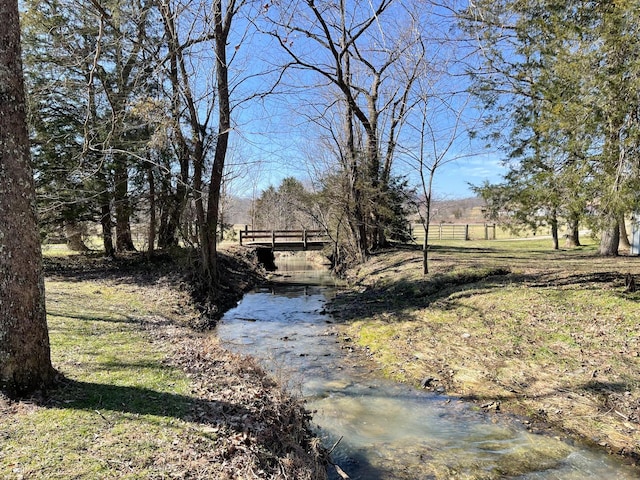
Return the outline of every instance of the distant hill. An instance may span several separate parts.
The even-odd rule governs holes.
[[[251,225],[251,213],[252,200],[248,198],[235,197],[231,197],[227,202],[225,206],[225,223],[229,224]]]
[[[486,222],[482,210],[485,204],[481,198],[473,197],[463,199],[434,201],[432,205],[432,216],[431,223],[474,224],[482,224]],[[232,197],[228,202],[225,213],[225,223],[244,225],[251,224],[251,213],[250,215],[252,200],[246,198]],[[418,218],[411,218],[411,222],[418,223]]]
[[[445,200],[433,201],[431,208],[431,223],[474,224],[482,224],[486,221],[484,217],[483,210],[485,203],[483,199],[476,197],[452,200]]]

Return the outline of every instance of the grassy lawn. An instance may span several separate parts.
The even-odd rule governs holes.
[[[46,285],[52,358],[55,366],[66,378],[62,384],[44,404],[45,408],[27,403],[6,406],[15,413],[1,416],[2,448],[0,455],[0,478],[104,478],[108,476],[124,478],[152,478],[161,469],[156,462],[163,457],[171,458],[174,442],[180,442],[180,434],[189,428],[185,419],[191,405],[189,379],[179,369],[163,364],[168,352],[160,344],[152,342],[149,334],[141,329],[142,318],[158,311],[138,294],[111,285],[91,282],[48,281]]]
[[[288,395],[251,360],[229,353],[221,347],[213,334],[199,334],[186,327],[195,313],[188,295],[145,271],[137,275],[128,269],[120,279],[113,273],[95,273],[95,259],[89,261],[86,272],[82,268],[82,259],[72,259],[73,273],[67,273],[56,263],[56,275],[48,278],[46,284],[48,319],[53,365],[62,374],[58,388],[24,401],[12,401],[0,396],[0,479],[142,479],[199,478],[213,479],[278,478],[324,479],[326,474],[320,451],[308,428],[307,415],[299,401]]]
[[[552,251],[549,239],[532,241],[444,242],[434,245],[430,252],[430,275],[422,276],[421,252],[414,250],[389,251],[373,257],[367,264],[352,272],[355,290],[337,298],[335,309],[344,322],[345,333],[355,339],[378,363],[385,375],[404,381],[476,400],[479,405],[487,405],[528,415],[536,426],[552,426],[634,458],[640,454],[640,292],[625,292],[625,277],[628,272],[640,278],[640,257],[599,258],[593,244],[570,250]]]

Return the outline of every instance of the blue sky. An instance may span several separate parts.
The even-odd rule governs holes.
[[[317,85],[319,80],[300,70],[296,70],[291,76],[285,78],[278,95],[265,97],[261,101],[243,105],[234,112],[237,129],[233,135],[238,163],[250,164],[246,176],[251,180],[238,182],[234,194],[249,197],[271,185],[277,187],[284,178],[292,175],[305,183],[309,177],[308,159],[319,147],[319,140],[310,123],[305,122],[304,113],[310,112],[304,107],[314,105],[322,108],[322,88],[315,92],[309,92],[310,86]],[[498,182],[504,170],[498,153],[488,151],[471,143],[462,133],[451,154],[457,158],[439,167],[435,176],[434,193],[437,198],[464,198],[473,195],[468,184],[480,185],[485,181]],[[273,39],[261,37],[258,43],[240,43],[241,47],[237,52],[240,68],[235,71],[240,78],[287,61],[287,57],[273,44]],[[445,36],[449,20],[436,15],[432,17],[434,30],[430,34],[434,37],[428,53],[430,57],[447,59],[453,54],[443,47],[440,36]],[[243,82],[242,88],[248,96],[257,90],[269,90],[269,75],[252,78],[249,82]],[[454,80],[448,75],[443,75],[455,84],[441,87],[441,92],[464,89],[463,80],[459,74]],[[449,121],[445,114],[433,117],[434,125],[440,127]],[[297,46],[307,45],[306,39],[296,37]],[[406,173],[399,164],[395,174]],[[313,50],[312,58],[318,61],[318,52]],[[411,183],[418,184],[419,180],[415,177]],[[308,90],[298,88],[304,84]]]
[[[270,132],[258,134],[238,134],[235,139],[242,144],[241,153],[237,155],[245,164],[248,160],[250,173],[256,177],[247,182],[238,182],[235,194],[244,197],[249,197],[271,186],[277,187],[285,177],[294,176],[304,183],[310,182],[310,165],[306,162],[309,151],[314,149],[313,141],[301,137],[281,122],[278,129],[273,128]],[[494,183],[499,182],[505,172],[499,152],[484,151],[477,147],[472,147],[467,144],[467,148],[458,152],[459,158],[442,165],[436,172],[434,186],[435,199],[456,199],[474,196],[468,184],[479,185],[487,181]],[[408,175],[411,183],[416,186],[420,180],[397,163],[396,173]]]
[[[478,185],[483,183],[487,180],[492,183],[500,181],[501,177],[504,172],[504,168],[497,156],[490,154],[479,154],[472,158],[468,158],[452,162],[442,167],[442,170],[436,173],[435,184],[435,190],[436,198],[447,199],[466,198],[474,195],[469,188],[469,184]]]

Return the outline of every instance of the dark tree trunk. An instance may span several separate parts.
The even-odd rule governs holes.
[[[216,82],[218,98],[218,135],[215,149],[207,202],[206,224],[201,224],[201,235],[202,241],[201,246],[203,257],[203,273],[212,287],[218,283],[217,238],[217,230],[220,202],[221,188],[231,126],[231,116],[230,95],[228,77],[228,67],[226,57],[227,40],[229,32],[231,17],[225,19],[221,0],[214,0],[213,5],[216,63]]]
[[[186,101],[191,118],[196,112],[192,107],[193,102],[189,88],[184,89],[180,82],[180,71],[184,73],[182,55],[175,22],[176,15],[171,9],[170,3],[163,3],[160,8],[163,20],[163,24],[168,45],[168,61],[169,66],[168,73],[172,89],[172,116],[173,128],[180,167],[180,172],[174,193],[168,193],[172,191],[170,182],[165,183],[165,199],[167,203],[163,211],[159,236],[159,246],[163,248],[178,246],[178,233],[181,219],[187,204],[189,192],[188,186],[189,178],[189,168],[191,161],[191,155],[190,148],[186,139],[183,135],[180,123],[183,109],[182,96],[186,94]],[[193,122],[190,117],[193,131]]]
[[[428,246],[429,222],[427,221],[424,225],[424,234],[425,236],[423,242],[423,275],[427,275],[429,273],[428,262]],[[426,218],[429,218],[428,214]]]
[[[554,250],[559,250],[559,238],[558,225],[558,221],[555,210],[554,209],[553,215],[551,219],[551,233],[553,241],[553,244]]]
[[[148,254],[153,255],[155,249],[156,231],[156,202],[155,181],[153,168],[149,162],[147,169],[147,174],[149,190],[149,217],[148,242]]]
[[[135,247],[133,243],[130,223],[131,211],[130,200],[128,196],[128,189],[129,175],[126,160],[122,155],[117,155],[114,171],[114,180],[115,184],[114,193],[114,201],[116,220],[116,248],[118,252],[136,251]]]
[[[110,257],[114,257],[116,252],[113,241],[113,227],[110,207],[108,203],[102,203],[101,208],[101,218],[100,218],[102,230],[103,243],[103,247],[105,252],[105,256]]]
[[[47,327],[41,253],[35,208],[35,192],[30,162],[30,153],[25,111],[25,103],[20,44],[20,30],[17,0],[0,1],[0,21],[4,26],[0,31],[0,389],[11,395],[22,395],[53,384],[55,372],[51,364],[48,331]]]
[[[159,196],[160,220],[158,230],[158,248],[166,248],[176,246],[178,242],[177,237],[177,232],[178,224],[172,224],[172,210],[175,202],[170,179],[166,176],[161,179],[161,188]]]
[[[97,177],[101,192],[99,196],[100,204],[100,221],[102,229],[103,248],[105,252],[105,256],[111,257],[115,257],[115,249],[113,239],[113,226],[111,212],[111,198],[104,172],[98,170]]]
[[[184,201],[179,199],[181,196],[184,200],[184,196],[178,192],[171,197],[171,202],[168,208],[168,214],[164,228],[161,233],[161,239],[160,244],[161,248],[174,247],[178,245],[178,235],[181,217],[184,210]]]
[[[187,188],[189,164],[189,155],[185,153],[183,157],[180,159],[181,171],[176,187],[175,193],[168,193],[166,196],[167,203],[165,207],[165,213],[161,222],[161,227],[159,233],[159,247],[164,248],[178,246],[178,233],[181,219],[187,203],[188,195],[188,188]],[[167,181],[167,186],[170,190],[171,186]]]

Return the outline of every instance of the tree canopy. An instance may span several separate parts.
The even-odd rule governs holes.
[[[495,112],[489,123],[491,141],[501,141],[509,169],[502,184],[480,186],[476,190],[487,199],[492,207],[511,213],[510,217],[534,225],[540,222],[557,226],[559,217],[575,226],[577,220],[588,221],[595,232],[600,232],[601,243],[600,254],[617,255],[620,226],[625,214],[638,208],[638,131],[639,31],[640,10],[636,2],[593,2],[544,0],[540,1],[481,1],[468,8],[461,17],[467,31],[472,32],[482,48],[483,60],[480,68],[474,70],[475,92]]]
[[[417,2],[394,0],[335,2],[316,1],[273,3],[234,0],[205,2],[97,0],[77,3],[67,0],[25,0],[23,32],[33,154],[41,224],[45,232],[64,232],[77,249],[87,248],[78,240],[84,224],[99,225],[106,255],[141,248],[168,248],[182,243],[199,247],[202,279],[215,284],[217,232],[224,216],[223,195],[254,196],[275,213],[279,201],[294,194],[261,184],[262,194],[230,191],[231,179],[258,171],[257,164],[297,143],[298,158],[288,160],[326,208],[317,210],[299,204],[340,243],[345,261],[360,261],[402,230],[403,204],[411,189],[418,187],[428,199],[438,170],[451,161],[476,153],[462,143],[463,137],[481,136],[502,153],[508,171],[502,183],[475,186],[489,204],[489,211],[518,225],[550,227],[556,238],[564,221],[577,233],[580,222],[601,233],[601,254],[616,254],[620,223],[638,204],[638,8],[634,2],[527,1]],[[272,135],[274,121],[289,133]]]

